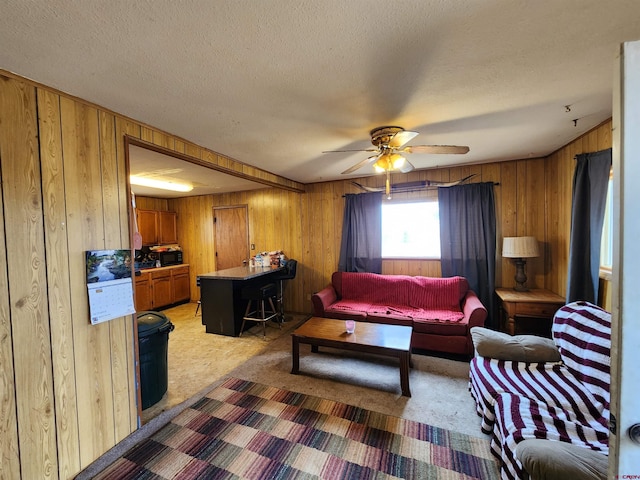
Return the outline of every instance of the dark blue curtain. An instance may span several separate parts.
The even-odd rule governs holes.
[[[494,191],[494,183],[488,182],[462,185],[438,189],[440,218],[441,260],[442,277],[449,277],[458,275],[466,278],[471,288],[477,295],[488,311],[486,326],[498,330],[499,320],[494,295],[496,252],[496,225]]]
[[[576,155],[576,165],[573,181],[573,193],[567,291],[566,299],[567,303],[579,300],[584,300],[593,303],[597,303],[599,286],[599,276],[601,240],[610,170],[612,162],[612,150],[608,149],[599,152]]]
[[[382,216],[381,212],[382,198],[382,193],[367,193],[365,194],[346,194],[345,199],[345,206],[343,222],[342,240],[338,267],[340,271],[382,273],[382,243],[381,239],[382,229]]]

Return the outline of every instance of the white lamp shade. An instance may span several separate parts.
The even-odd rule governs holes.
[[[538,243],[535,237],[531,236],[525,236],[523,237],[505,237],[503,240],[502,256],[506,258],[530,258],[539,256],[539,250]]]

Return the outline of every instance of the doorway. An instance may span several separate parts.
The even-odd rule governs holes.
[[[216,271],[241,266],[249,261],[248,209],[247,205],[240,205],[236,206],[213,207],[214,237],[214,242],[216,265]]]

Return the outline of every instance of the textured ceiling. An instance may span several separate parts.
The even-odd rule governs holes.
[[[421,134],[408,144],[467,144],[471,150],[466,156],[413,154],[410,161],[418,168],[545,156],[611,116],[614,59],[620,42],[640,39],[640,7],[637,0],[411,0],[394,2],[373,0],[222,1],[130,0],[47,1],[1,0],[0,27],[0,68],[27,77],[149,124],[246,163],[303,183],[342,178],[341,172],[366,157],[366,153],[322,154],[324,150],[369,148],[369,130],[380,125],[400,125]],[[354,172],[351,177],[374,173],[370,167]]]

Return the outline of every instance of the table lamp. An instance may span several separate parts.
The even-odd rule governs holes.
[[[521,237],[504,237],[503,242],[502,256],[505,258],[513,258],[516,265],[515,284],[514,290],[522,292],[530,291],[526,286],[527,278],[525,272],[526,258],[539,257],[539,252],[538,243],[535,237],[531,236],[525,236]]]

